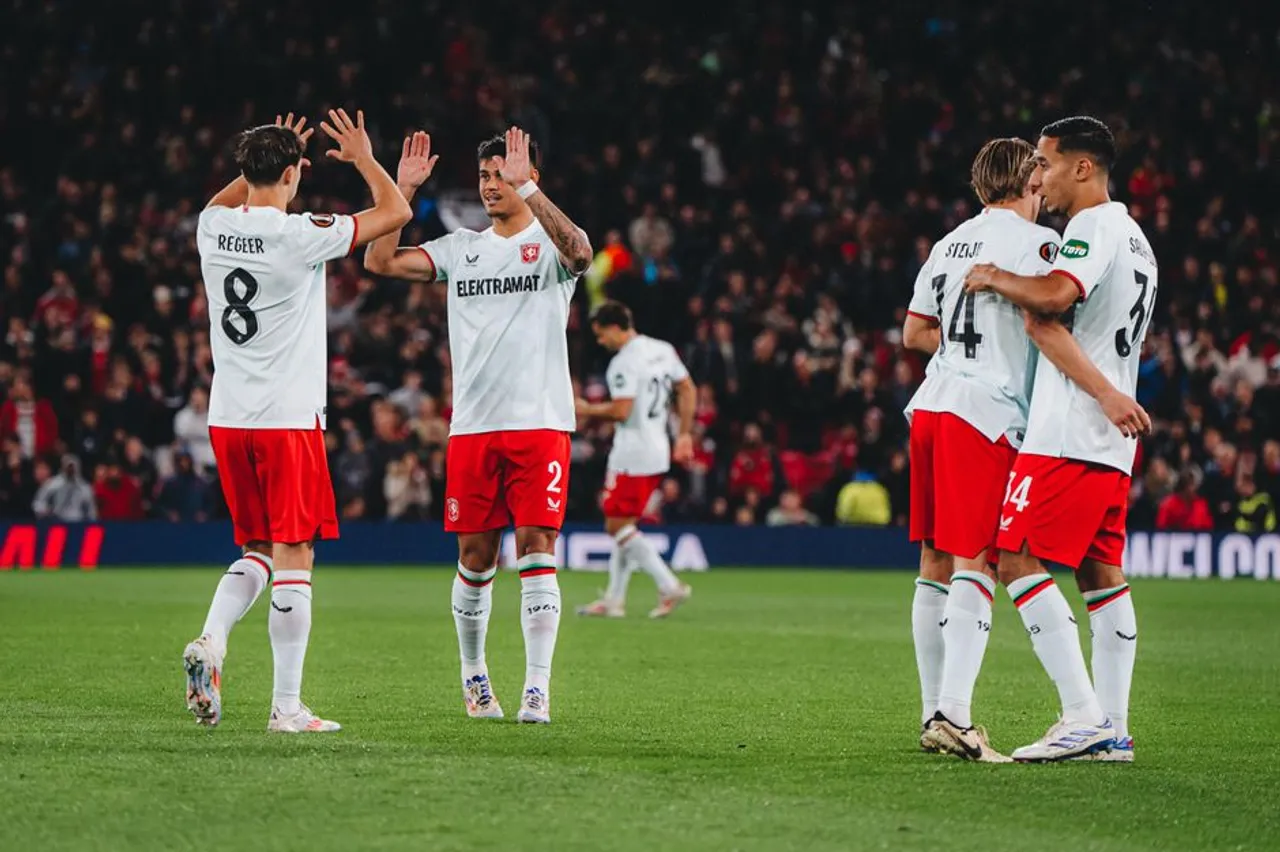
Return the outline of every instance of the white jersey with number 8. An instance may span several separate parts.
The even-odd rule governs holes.
[[[976,263],[988,263],[1024,275],[1046,275],[1058,251],[1058,234],[1051,229],[1034,224],[1005,208],[989,208],[963,223],[936,244],[918,276],[908,312],[940,323],[940,347],[928,365],[925,380],[906,408],[908,419],[917,410],[956,414],[993,442],[1005,435],[1015,447],[1020,444],[1027,420],[1033,352],[1020,309],[992,292],[969,294],[964,289],[964,276]]]
[[[1122,203],[1110,202],[1082,210],[1068,222],[1054,272],[1071,278],[1080,290],[1080,300],[1067,319],[1077,342],[1085,354],[1117,389],[1131,396],[1136,392],[1140,354],[1155,304],[1158,281],[1156,261],[1145,235]],[[1136,439],[1125,438],[1104,414],[1099,404],[1042,357],[1037,368],[1027,436],[1022,451],[1029,454],[1066,458],[1105,465],[1130,475],[1136,450]]]
[[[610,472],[638,475],[655,475],[667,472],[670,466],[669,412],[674,385],[688,377],[688,372],[674,349],[669,343],[638,334],[617,352],[607,368],[607,382],[613,399],[633,399],[633,406],[629,418],[616,424],[613,442],[607,465]]]
[[[324,429],[327,386],[326,292],[325,261],[347,256],[354,246],[358,226],[352,216],[328,214],[288,214],[275,207],[209,207],[198,216],[197,241],[210,319],[210,341],[215,369],[209,404],[209,426],[255,429]]]

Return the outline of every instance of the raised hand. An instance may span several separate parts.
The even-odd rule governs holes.
[[[372,145],[365,128],[363,110],[357,110],[357,118],[354,123],[343,109],[329,111],[330,124],[322,121],[320,125],[322,131],[338,144],[338,148],[326,151],[326,156],[348,163],[354,163],[363,158],[372,158]]]
[[[992,264],[975,264],[966,275],[964,283],[966,292],[973,293],[991,289],[1000,270]]]
[[[507,130],[505,135],[506,149],[506,157],[495,157],[502,178],[512,186],[518,188],[532,178],[532,166],[530,158],[528,135],[522,130],[513,126]]]
[[[304,151],[310,138],[314,132],[314,128],[304,129],[308,119],[304,116],[298,117],[295,122],[294,114],[290,112],[283,118],[277,113],[275,125],[291,130],[298,136]],[[301,161],[301,166],[306,167],[311,165],[311,161],[304,156]]]
[[[396,177],[397,185],[403,190],[415,190],[428,180],[438,159],[438,155],[431,155],[431,140],[429,134],[418,130],[404,139],[401,156]]]

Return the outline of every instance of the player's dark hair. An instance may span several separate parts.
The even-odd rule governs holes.
[[[507,149],[504,134],[499,134],[481,142],[477,149],[477,160],[482,161],[496,156],[505,158]],[[533,168],[540,169],[541,163],[540,146],[530,135],[528,139],[529,147],[530,162]]]
[[[625,331],[632,329],[633,325],[633,318],[630,309],[625,305],[617,301],[610,300],[603,303],[592,312],[590,319],[593,325],[606,326],[616,326]]]
[[[247,181],[253,186],[268,186],[279,182],[286,168],[298,165],[303,156],[303,146],[296,133],[289,129],[274,125],[264,125],[244,131],[236,139],[233,152],[234,160]]]
[[[1035,148],[1025,140],[1017,138],[999,138],[988,141],[978,152],[971,167],[971,186],[981,202],[985,205],[1018,199],[1022,196],[1034,166]]]
[[[1112,132],[1104,122],[1089,116],[1075,116],[1058,120],[1047,125],[1040,131],[1043,137],[1057,139],[1059,151],[1063,153],[1087,154],[1093,162],[1105,171],[1110,172],[1117,155],[1115,138]]]

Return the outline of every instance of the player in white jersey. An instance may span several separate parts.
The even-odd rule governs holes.
[[[637,568],[652,576],[658,588],[659,603],[650,613],[650,618],[665,618],[690,596],[691,588],[677,579],[653,545],[638,531],[638,521],[673,460],[682,464],[693,457],[692,430],[696,401],[696,387],[671,344],[637,333],[630,310],[620,302],[608,301],[598,307],[590,319],[598,344],[615,353],[607,369],[606,378],[611,400],[595,404],[579,398],[576,403],[578,415],[615,422],[612,447],[608,460],[602,506],[606,530],[616,543],[609,562],[609,584],[603,598],[578,609],[578,615],[619,618],[625,616],[625,598],[631,572]],[[679,429],[673,452],[669,434],[669,413],[674,390],[679,418]]]
[[[924,381],[904,412],[910,421],[911,493],[910,538],[922,544],[921,569],[913,599],[912,620],[922,698],[922,747],[985,761],[1004,762],[1009,759],[991,749],[983,730],[974,726],[969,715],[974,685],[990,632],[995,573],[988,563],[998,529],[1001,501],[1026,425],[1032,350],[1020,308],[993,293],[966,293],[964,276],[975,263],[990,262],[1033,276],[1049,272],[1058,248],[1057,232],[1035,224],[1041,204],[1034,146],[1022,139],[1002,138],[986,142],[973,161],[970,182],[984,209],[937,242],[918,275],[904,330],[905,345],[933,354]]]
[[[970,271],[966,286],[970,292],[994,291],[1027,309],[1031,336],[1045,358],[1038,363],[1026,437],[1008,483],[998,539],[1000,580],[1007,586],[1044,667],[1059,689],[1062,715],[1041,740],[1013,752],[1017,760],[1050,761],[1084,757],[1125,762],[1133,760],[1133,742],[1126,727],[1137,631],[1132,601],[1121,568],[1129,487],[1137,436],[1150,427],[1146,414],[1129,395],[1136,391],[1139,357],[1157,294],[1157,266],[1145,235],[1121,203],[1109,201],[1108,182],[1116,146],[1110,130],[1096,118],[1072,117],[1045,126],[1037,145],[1046,205],[1070,217],[1052,273],[1031,277],[985,264]],[[1053,562],[1072,567],[1090,610],[1095,684],[1091,684],[1069,606],[1042,563]]]
[[[229,568],[216,590],[201,636],[186,647],[187,703],[199,724],[215,726],[221,719],[221,674],[229,632],[271,582],[269,629],[274,659],[273,705],[268,729],[288,733],[337,731],[340,725],[316,717],[300,700],[302,673],[311,624],[313,540],[337,537],[337,520],[323,437],[327,384],[325,261],[348,255],[354,248],[403,226],[412,214],[388,173],[374,159],[362,112],[354,122],[340,109],[320,126],[338,145],[327,156],[354,165],[371,189],[375,207],[353,215],[287,213],[300,185],[309,131],[291,115],[273,125],[250,129],[239,136],[233,153],[242,175],[214,196],[198,219],[197,240],[211,321],[210,336],[216,371],[211,392],[209,418],[211,441],[238,545],[244,555]]]
[[[526,676],[518,720],[533,723],[549,723],[549,680],[561,609],[553,546],[564,518],[569,472],[569,446],[575,418],[565,330],[576,281],[593,259],[588,237],[538,189],[537,145],[514,126],[506,134],[483,142],[478,149],[479,192],[492,226],[479,233],[465,228],[419,246],[397,248],[399,231],[375,242],[366,254],[366,267],[374,272],[417,281],[445,282],[455,399],[447,457],[445,528],[459,535],[459,563],[451,597],[459,642],[464,703],[471,717],[496,718],[503,716],[487,672],[485,644],[502,530],[514,523],[522,590],[522,625],[526,649]],[[435,166],[428,137],[420,132],[405,144],[397,179],[404,197],[411,198]]]

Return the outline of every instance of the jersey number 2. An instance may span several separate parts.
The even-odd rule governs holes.
[[[227,303],[221,318],[221,327],[228,338],[236,345],[243,345],[253,338],[259,331],[258,318],[249,305],[259,292],[259,286],[254,277],[244,269],[236,268],[224,278],[224,293]],[[238,316],[241,321],[243,329],[232,322],[232,316]],[[244,286],[244,296],[239,295],[237,281]]]

